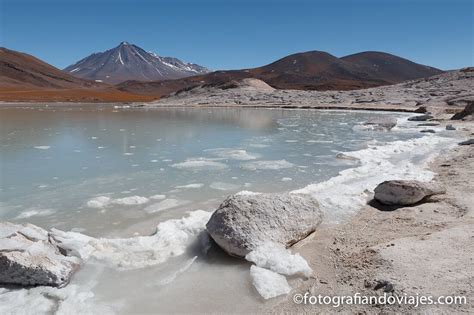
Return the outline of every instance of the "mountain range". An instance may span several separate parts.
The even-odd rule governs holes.
[[[163,57],[150,53],[135,45],[123,42],[116,47],[101,53],[93,54],[70,66],[62,71],[32,56],[0,47],[0,100],[20,100],[105,101],[142,101],[151,100],[184,90],[200,86],[224,85],[229,82],[249,78],[260,79],[276,89],[324,90],[351,90],[393,84],[436,75],[443,72],[439,69],[415,63],[397,56],[382,52],[363,52],[339,58],[325,52],[313,51],[293,54],[261,67],[247,69],[209,72],[207,68],[194,64],[186,63],[171,57]]]
[[[206,68],[196,64],[183,62],[179,59],[172,57],[162,57],[152,52],[148,52],[137,46],[126,42],[122,42],[116,47],[103,52],[93,54],[64,69],[64,71],[74,76],[81,78],[114,84],[129,80],[148,81],[175,79],[211,72]]]
[[[187,89],[201,85],[219,85],[234,80],[240,80],[246,78],[254,78],[262,80],[271,86],[278,89],[321,90],[351,90],[399,83],[404,81],[427,77],[441,73],[439,69],[419,64],[397,56],[381,52],[363,52],[339,58],[325,52],[317,51],[312,51],[290,55],[270,64],[257,68],[226,71],[218,71],[207,74],[173,80],[150,82],[127,81],[118,85],[119,89],[130,92],[158,96],[163,96],[183,89]]]

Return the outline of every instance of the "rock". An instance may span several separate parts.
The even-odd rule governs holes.
[[[429,114],[425,114],[423,115],[414,116],[407,119],[410,121],[426,121],[433,118],[433,116]]]
[[[436,133],[436,131],[432,129],[424,129],[426,130],[422,130],[419,132],[424,133]]]
[[[354,161],[361,161],[358,158],[354,157],[351,156],[343,153],[337,153],[336,156],[337,159],[347,160]]]
[[[468,139],[470,140],[463,141],[457,144],[460,145],[473,145],[474,143],[474,139]]]
[[[438,126],[441,124],[437,123],[422,123],[420,124],[416,125],[418,126]]]
[[[78,269],[80,261],[78,258],[64,256],[54,244],[50,242],[49,233],[45,230],[32,224],[20,225],[5,222],[0,222],[0,283],[27,286],[34,286],[43,285],[61,287],[68,283],[73,273]]]
[[[474,101],[469,101],[467,105],[465,107],[461,112],[457,113],[451,117],[451,120],[459,120],[465,118],[465,117],[470,115],[472,116],[474,112]]]
[[[388,281],[384,280],[378,280],[374,288],[374,290],[378,290],[383,288],[383,291],[387,293],[390,293],[394,291],[394,285]]]
[[[258,246],[269,241],[282,244],[286,247],[290,246],[304,238],[315,230],[322,220],[322,213],[316,200],[309,195],[284,193],[272,194],[258,194],[242,192],[228,197],[213,214],[206,226],[208,232],[217,244],[229,254],[234,256],[243,257]]]
[[[394,127],[396,126],[397,122],[396,118],[394,117],[385,117],[381,116],[383,117],[378,117],[367,121],[367,122],[363,123],[363,126],[365,126],[369,127],[368,130],[383,131],[389,131]]]
[[[457,129],[453,126],[449,124],[449,125],[446,126],[446,130],[455,130]]]
[[[374,191],[375,193],[374,199],[385,205],[412,205],[417,203],[430,196],[438,194],[442,194],[446,192],[444,189],[434,184],[430,183],[421,182],[413,180],[390,180],[382,183],[377,186]]]
[[[420,106],[418,105],[421,105],[421,103],[417,102],[416,106],[419,106],[416,110],[413,112],[418,113],[426,113],[427,111],[427,110],[426,106]]]

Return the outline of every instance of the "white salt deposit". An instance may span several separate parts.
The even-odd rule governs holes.
[[[86,205],[90,208],[100,209],[103,208],[109,204],[111,200],[111,198],[106,196],[100,196],[92,199],[87,202]]]
[[[160,223],[157,227],[156,233],[150,236],[141,236],[119,239],[95,238],[80,233],[72,232],[64,232],[59,230],[53,229],[51,233],[52,237],[59,243],[61,248],[65,250],[70,254],[78,257],[85,261],[92,261],[105,264],[120,269],[133,269],[146,267],[162,263],[171,257],[178,256],[184,253],[186,249],[196,238],[205,229],[205,225],[209,219],[212,213],[200,210],[189,212],[189,216],[179,219],[170,220]]]
[[[112,200],[111,202],[114,204],[121,205],[140,205],[149,202],[149,199],[145,197],[139,196],[131,196],[129,197],[121,198]]]
[[[310,185],[302,189],[293,191],[293,193],[307,193],[316,197],[325,213],[325,221],[337,223],[358,210],[366,203],[370,192],[381,182],[386,180],[401,179],[427,181],[431,180],[434,174],[426,168],[426,164],[432,158],[432,154],[442,148],[447,149],[454,144],[451,139],[434,136],[426,136],[421,138],[391,142],[381,146],[370,145],[367,149],[351,152],[345,152],[344,154],[360,160],[360,166],[341,171],[339,175],[324,182]],[[411,161],[420,160],[415,164]]]
[[[293,275],[300,275],[308,277],[312,274],[312,270],[304,258],[298,254],[293,254],[281,244],[271,242],[267,242],[260,245],[248,254],[246,255],[245,259],[254,263],[259,267],[265,268],[281,274],[292,276]]]
[[[227,168],[226,164],[209,159],[201,158],[197,158],[195,159],[188,159],[185,161],[180,163],[176,163],[170,166],[180,169],[201,170],[219,170]]]
[[[170,198],[171,199],[166,199],[160,202],[151,205],[147,207],[143,210],[148,213],[153,213],[170,209],[185,205],[190,203],[190,201],[186,200],[181,200]]]
[[[155,194],[157,195],[153,195],[148,198],[150,199],[157,200],[161,200],[166,198],[166,195],[162,194]]]
[[[292,290],[284,276],[269,270],[252,265],[250,269],[250,273],[252,280],[254,286],[258,292],[264,299],[268,299],[287,294]]]
[[[35,208],[31,208],[22,212],[17,216],[16,215],[15,219],[24,219],[29,218],[35,216],[47,216],[55,213],[56,211],[52,209],[45,209]]]
[[[250,153],[245,150],[241,149],[240,149],[218,148],[216,149],[209,149],[204,151],[209,152],[214,155],[225,159],[240,160],[253,160],[260,157],[260,154]]]
[[[295,165],[285,160],[261,160],[263,161],[258,161],[250,162],[242,164],[242,168],[248,170],[277,170],[282,169],[291,168]]]
[[[134,195],[136,196],[131,196],[127,197],[114,199],[110,197],[106,196],[99,196],[90,200],[85,204],[90,208],[101,209],[106,207],[110,205],[118,205],[127,206],[140,205],[149,202],[149,199],[145,197]]]
[[[201,183],[191,183],[193,184],[181,185],[175,186],[175,188],[180,189],[196,189],[201,188],[205,185]]]
[[[238,189],[241,186],[237,184],[236,184],[221,182],[212,182],[209,187],[213,189],[225,191],[234,190]]]

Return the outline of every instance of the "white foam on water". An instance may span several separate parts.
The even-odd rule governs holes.
[[[428,181],[432,179],[434,174],[426,168],[428,162],[442,149],[446,149],[453,145],[452,139],[429,135],[421,138],[392,142],[379,146],[372,144],[366,149],[343,153],[346,155],[360,160],[360,166],[340,171],[339,175],[324,182],[310,185],[291,193],[305,193],[310,194],[317,198],[325,215],[325,222],[338,223],[365,205],[371,193],[378,184],[386,180],[405,179]]]
[[[201,170],[220,170],[224,169],[228,167],[227,165],[221,162],[218,162],[214,160],[202,158],[196,158],[194,159],[188,159],[185,161],[180,163],[176,163],[171,165],[172,167],[180,169]]]
[[[55,229],[51,230],[51,235],[61,248],[65,250],[69,255],[77,256],[85,262],[102,264],[119,269],[133,269],[142,268],[163,263],[171,257],[182,255],[190,244],[197,238],[199,234],[205,230],[205,226],[211,216],[211,212],[197,210],[189,213],[189,215],[180,219],[174,219],[163,222],[158,225],[155,233],[150,236],[139,236],[128,238],[119,238],[115,239],[101,238],[96,238],[75,232],[66,232]]]
[[[242,168],[248,170],[274,170],[285,169],[294,167],[294,164],[287,161],[283,159],[284,160],[266,160],[250,162],[242,164]]]
[[[50,149],[50,146],[35,146],[34,148],[36,149],[45,150]]]
[[[298,254],[293,254],[281,244],[270,242],[265,242],[257,247],[246,255],[245,259],[253,263],[259,267],[265,268],[281,274],[290,276],[297,275],[309,277],[312,273],[312,270],[305,259],[297,253]]]
[[[192,184],[182,185],[175,186],[175,188],[180,189],[196,189],[201,188],[205,185],[202,183],[190,183]]]
[[[151,205],[147,207],[143,210],[148,213],[154,213],[174,208],[185,205],[190,203],[190,201],[186,200],[181,200],[170,198],[171,199],[166,199],[160,202]]]
[[[46,216],[54,214],[56,211],[52,209],[46,209],[34,208],[34,207],[21,212],[20,214],[15,217],[15,219],[24,219],[29,218],[35,216]]]
[[[258,158],[261,156],[258,154],[252,153],[246,152],[248,151],[241,149],[221,148],[218,148],[214,149],[209,149],[204,152],[208,152],[218,157],[226,159],[239,160],[253,160]]]
[[[209,185],[210,188],[223,191],[235,190],[239,188],[241,186],[237,184],[236,184],[221,182],[214,182]]]
[[[254,286],[258,292],[264,299],[268,299],[287,294],[292,290],[284,276],[272,271],[252,265],[250,269],[250,273],[252,280]]]

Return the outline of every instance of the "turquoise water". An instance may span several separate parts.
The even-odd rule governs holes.
[[[398,114],[360,112],[235,109],[145,109],[118,110],[108,107],[72,106],[50,108],[4,108],[0,110],[1,147],[1,200],[0,219],[18,222],[31,222],[47,228],[54,227],[65,230],[75,229],[96,236],[144,233],[160,221],[182,216],[183,211],[199,209],[212,210],[229,194],[242,190],[265,192],[287,191],[332,178],[341,170],[353,166],[355,162],[334,158],[338,152],[360,150],[373,141],[390,141],[419,137],[419,133],[352,131],[355,125],[379,115],[402,116]],[[87,202],[101,196],[109,199],[109,204],[91,208]],[[126,199],[128,197],[138,198],[136,202]]]

